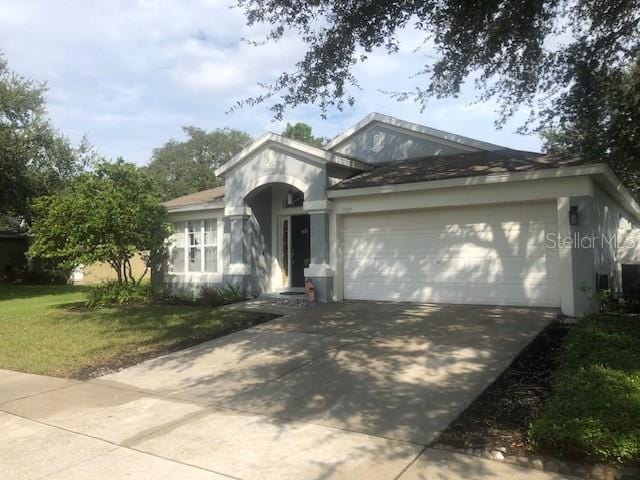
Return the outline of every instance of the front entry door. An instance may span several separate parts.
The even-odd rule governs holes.
[[[310,219],[309,215],[297,215],[291,217],[291,272],[290,270],[291,287],[304,287],[304,268],[308,268],[310,261]]]

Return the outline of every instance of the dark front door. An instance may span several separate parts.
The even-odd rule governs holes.
[[[304,287],[304,268],[308,267],[310,262],[310,219],[309,215],[298,215],[291,217],[291,270],[290,274],[291,282],[291,287]]]

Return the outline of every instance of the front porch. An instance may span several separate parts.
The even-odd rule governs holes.
[[[229,229],[229,264],[223,279],[224,283],[242,285],[246,294],[254,297],[263,294],[302,293],[307,278],[311,278],[315,286],[318,300],[323,302],[330,301],[332,296],[332,277],[313,276],[319,266],[325,269],[329,262],[328,211],[305,210],[305,193],[292,185],[284,183],[268,183],[253,190],[245,197],[243,211],[239,215],[237,211],[227,216]]]

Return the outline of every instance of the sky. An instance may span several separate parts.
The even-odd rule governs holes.
[[[392,57],[381,51],[374,53],[355,70],[362,90],[353,91],[357,104],[342,111],[330,111],[327,119],[322,119],[318,108],[309,105],[288,111],[283,122],[274,122],[266,104],[248,107],[232,113],[226,113],[235,102],[261,92],[260,82],[269,83],[282,71],[289,70],[304,53],[304,46],[292,33],[279,42],[254,47],[241,39],[263,39],[267,26],[248,27],[241,11],[228,0],[108,0],[20,0],[0,0],[0,49],[5,55],[11,70],[27,77],[46,82],[48,87],[46,98],[50,117],[57,128],[78,143],[84,134],[101,154],[109,158],[123,157],[140,165],[148,163],[153,150],[171,139],[183,140],[182,125],[192,125],[209,130],[228,127],[244,130],[256,137],[267,131],[280,133],[287,123],[304,122],[311,125],[316,136],[333,137],[372,112],[378,112],[421,124],[513,148],[540,151],[540,138],[514,133],[524,120],[526,111],[518,115],[499,131],[493,125],[497,117],[495,103],[475,103],[476,93],[472,86],[465,86],[459,98],[430,101],[424,111],[413,101],[398,102],[379,91],[409,89],[417,80],[411,77],[428,59],[429,51],[414,51],[423,44],[421,34],[410,28],[400,33],[401,51]]]

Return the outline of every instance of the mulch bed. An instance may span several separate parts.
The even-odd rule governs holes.
[[[458,449],[499,450],[513,456],[525,456],[532,453],[527,441],[527,431],[530,423],[537,418],[546,398],[551,394],[551,377],[559,357],[564,339],[572,325],[553,322],[538,335],[520,354],[503,374],[493,383],[441,433],[434,443],[446,445]]]

